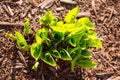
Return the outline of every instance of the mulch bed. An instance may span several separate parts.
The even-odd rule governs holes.
[[[120,7],[120,0],[73,0],[75,1],[69,0],[0,0],[0,80],[120,80]],[[24,21],[25,17],[30,18],[31,22],[30,28],[31,27],[35,32],[39,27],[40,29],[39,20],[40,16],[44,15],[45,11],[52,10],[54,15],[60,19],[61,20],[65,17],[66,13],[74,7],[77,5],[80,7],[80,12],[77,18],[85,16],[90,17],[90,18],[95,25],[97,34],[100,39],[102,40],[103,44],[103,48],[101,49],[94,49],[96,48],[89,49],[93,52],[93,56],[92,59],[96,61],[99,65],[95,68],[91,69],[82,69],[78,67],[75,68],[75,72],[74,73],[70,71],[70,64],[69,62],[59,61],[58,63],[60,66],[59,70],[47,65],[41,61],[40,60],[40,65],[38,71],[35,72],[35,71],[31,69],[31,68],[34,63],[34,59],[31,57],[29,52],[23,52],[19,50],[16,44],[12,40],[8,39],[5,35],[6,31],[14,34],[14,30],[21,31],[22,33]]]

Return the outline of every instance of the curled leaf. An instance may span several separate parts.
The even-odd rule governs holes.
[[[64,49],[60,49],[60,55],[62,60],[72,60],[72,59],[69,53],[67,53],[69,52]]]
[[[51,11],[48,11],[44,16],[40,18],[40,24],[42,25],[46,25],[55,26],[57,23],[58,19],[55,17],[53,15]]]
[[[41,43],[47,39],[48,35],[48,30],[45,28],[41,28],[43,29],[39,29],[36,33],[36,36],[35,36],[37,43]]]
[[[31,54],[33,58],[37,61],[39,59],[42,52],[42,45],[38,43],[34,43],[33,45],[32,43],[31,50]]]
[[[58,51],[54,49],[54,51],[53,49],[51,54],[55,57],[58,58],[61,58],[61,56],[59,52]]]
[[[56,66],[56,62],[55,61],[51,55],[50,53],[44,53],[46,54],[42,54],[41,59],[46,63],[49,65],[54,66]]]
[[[81,57],[84,58],[90,58],[92,55],[92,53],[86,49],[84,50],[82,50]]]
[[[23,35],[20,33],[16,31],[16,33],[15,31],[17,43],[19,48],[25,51],[28,51],[29,47]]]
[[[29,34],[33,33],[32,32],[32,30],[28,27],[30,26],[30,22],[29,18],[25,18],[26,21],[24,25],[24,33]]]
[[[54,31],[56,32],[53,32],[54,37],[53,35],[53,42],[52,40],[53,44],[57,44],[61,42],[64,36],[64,34],[60,32]]]

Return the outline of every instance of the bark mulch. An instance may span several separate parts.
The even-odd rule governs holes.
[[[120,80],[120,0],[0,0],[0,80]],[[101,49],[97,49],[93,48],[89,49],[93,52],[93,56],[92,59],[96,61],[99,65],[95,68],[91,69],[82,69],[78,67],[75,68],[75,72],[74,73],[70,71],[70,64],[69,62],[59,61],[58,63],[60,66],[60,68],[56,69],[52,67],[47,65],[41,61],[40,60],[40,65],[38,71],[34,72],[31,68],[34,63],[34,59],[31,57],[29,52],[22,52],[22,51],[18,49],[17,45],[12,40],[8,39],[5,35],[6,31],[14,34],[14,30],[21,31],[22,33],[25,17],[30,18],[31,23],[30,27],[35,31],[39,28],[40,28],[39,21],[40,16],[44,15],[45,11],[52,10],[54,15],[60,19],[61,20],[64,18],[67,12],[77,5],[80,7],[80,11],[78,17],[79,18],[85,16],[89,17],[95,25],[97,34],[100,39],[101,39],[103,43],[103,48]]]

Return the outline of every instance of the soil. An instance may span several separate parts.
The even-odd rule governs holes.
[[[75,1],[69,0],[0,0],[0,80],[120,80],[120,0],[73,0]],[[95,25],[96,31],[98,36],[102,41],[103,45],[103,49],[97,49],[93,48],[89,49],[93,52],[93,56],[92,59],[98,63],[97,67],[92,69],[82,69],[78,67],[75,68],[75,72],[71,72],[70,67],[70,62],[60,61],[58,63],[60,67],[60,68],[57,69],[53,67],[47,65],[41,61],[40,60],[40,65],[37,72],[31,69],[31,68],[34,63],[34,59],[31,57],[29,52],[22,52],[17,46],[15,42],[5,36],[6,31],[14,34],[15,29],[16,30],[22,32],[23,28],[24,19],[29,17],[31,22],[30,26],[34,32],[35,31],[39,28],[40,28],[39,21],[40,16],[44,15],[45,11],[52,10],[54,15],[60,19],[58,20],[62,20],[65,16],[67,12],[77,5],[80,7],[80,12],[77,18],[81,17],[86,16],[90,18]]]

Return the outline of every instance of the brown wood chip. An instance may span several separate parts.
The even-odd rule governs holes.
[[[55,0],[46,0],[39,4],[39,7],[41,7],[41,9],[47,8],[51,7],[54,1]]]
[[[20,22],[13,23],[7,22],[0,22],[0,26],[24,26],[24,23]]]
[[[27,65],[27,64],[24,57],[20,51],[18,51],[19,56],[22,62],[23,62],[26,67]]]
[[[60,2],[70,4],[76,4],[78,3],[72,0],[60,0]]]
[[[78,18],[83,17],[90,17],[91,15],[91,13],[89,12],[82,12],[78,13],[78,17],[77,15]]]

